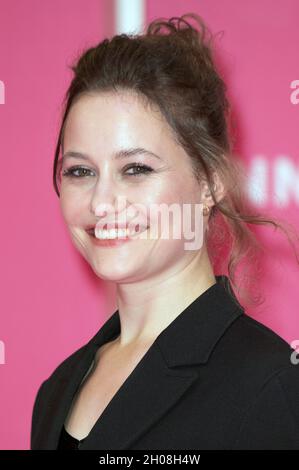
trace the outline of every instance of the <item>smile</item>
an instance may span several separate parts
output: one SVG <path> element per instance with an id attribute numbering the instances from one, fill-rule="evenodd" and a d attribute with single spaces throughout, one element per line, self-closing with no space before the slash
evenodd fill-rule
<path id="1" fill-rule="evenodd" d="M 95 230 L 95 228 L 91 228 L 86 230 L 86 231 L 92 239 L 93 243 L 99 246 L 105 246 L 109 247 L 121 245 L 126 242 L 134 240 L 134 237 L 148 229 L 148 227 L 144 227 L 140 228 L 138 224 L 138 231 L 127 228 L 128 229 L 112 229 L 108 230 L 104 229 L 99 229 Z"/>

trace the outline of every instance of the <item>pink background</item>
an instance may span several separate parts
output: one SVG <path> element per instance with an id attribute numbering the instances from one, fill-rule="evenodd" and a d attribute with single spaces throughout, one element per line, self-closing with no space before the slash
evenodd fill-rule
<path id="1" fill-rule="evenodd" d="M 0 0 L 0 79 L 5 85 L 5 104 L 0 104 L 1 206 L 1 259 L 3 268 L 1 275 L 0 337 L 5 349 L 5 361 L 0 362 L 0 449 L 29 449 L 32 407 L 38 387 L 62 360 L 90 339 L 116 308 L 114 285 L 96 278 L 89 267 L 72 246 L 60 213 L 59 201 L 52 187 L 52 166 L 61 102 L 71 77 L 68 66 L 80 51 L 113 34 L 113 2 L 96 0 Z M 261 158 L 266 170 L 265 179 L 268 198 L 259 207 L 272 215 L 299 226 L 298 207 L 299 202 L 298 145 L 299 104 L 291 103 L 291 82 L 299 79 L 298 60 L 299 30 L 298 26 L 299 4 L 298 0 L 255 0 L 251 1 L 221 0 L 175 0 L 167 1 L 147 0 L 146 5 L 146 22 L 160 16 L 178 16 L 191 11 L 200 13 L 213 32 L 224 30 L 224 36 L 217 41 L 231 100 L 238 120 L 238 136 L 237 149 L 250 173 L 257 158 Z M 286 238 L 269 227 L 260 229 L 259 234 L 268 251 L 263 260 L 263 276 L 259 288 L 266 300 L 260 307 L 247 310 L 249 314 L 275 331 L 290 343 L 299 337 L 298 300 L 298 266 Z M 285 198 L 279 198 L 285 189 Z"/>

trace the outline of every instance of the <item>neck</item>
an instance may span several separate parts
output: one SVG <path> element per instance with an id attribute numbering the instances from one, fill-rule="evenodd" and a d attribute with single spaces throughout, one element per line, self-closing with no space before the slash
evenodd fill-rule
<path id="1" fill-rule="evenodd" d="M 157 275 L 137 283 L 117 284 L 117 302 L 121 326 L 121 334 L 115 341 L 119 347 L 151 344 L 162 331 L 191 303 L 208 288 L 215 284 L 216 280 L 206 249 L 202 248 L 198 255 L 188 260 L 184 265 L 172 267 L 169 271 Z"/>

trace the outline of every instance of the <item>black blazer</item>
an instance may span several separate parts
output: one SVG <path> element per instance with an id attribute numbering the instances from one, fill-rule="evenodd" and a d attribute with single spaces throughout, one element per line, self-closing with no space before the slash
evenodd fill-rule
<path id="1" fill-rule="evenodd" d="M 179 449 L 183 450 L 194 449 L 299 449 L 299 366 L 292 363 L 290 354 L 297 355 L 289 344 L 273 331 L 246 314 L 243 308 L 227 289 L 229 282 L 227 276 L 216 276 L 217 282 L 197 298 L 161 332 L 132 372 L 113 397 L 79 449 L 110 450 L 114 449 L 143 450 Z M 74 395 L 90 366 L 99 347 L 118 335 L 120 328 L 118 309 L 103 325 L 91 340 L 64 360 L 41 385 L 36 396 L 32 414 L 31 437 L 31 449 L 57 449 L 60 434 Z"/>

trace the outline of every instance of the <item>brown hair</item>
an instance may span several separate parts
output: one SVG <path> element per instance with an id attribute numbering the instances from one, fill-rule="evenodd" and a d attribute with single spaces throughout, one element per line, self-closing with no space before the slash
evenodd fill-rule
<path id="1" fill-rule="evenodd" d="M 290 240 L 288 232 L 281 223 L 256 213 L 251 209 L 244 190 L 246 186 L 246 176 L 240 162 L 235 159 L 233 153 L 233 143 L 230 126 L 231 110 L 226 94 L 226 86 L 216 67 L 213 52 L 212 36 L 199 14 L 188 13 L 180 17 L 160 18 L 152 21 L 142 35 L 121 34 L 105 39 L 95 46 L 86 50 L 71 68 L 75 75 L 64 98 L 64 113 L 56 147 L 53 174 L 53 181 L 56 194 L 60 196 L 57 180 L 60 182 L 59 154 L 63 141 L 64 127 L 70 108 L 82 94 L 128 90 L 133 91 L 145 102 L 158 107 L 173 131 L 174 137 L 190 157 L 190 162 L 196 178 L 207 181 L 214 202 L 209 219 L 209 225 L 206 235 L 209 255 L 215 271 L 217 265 L 222 261 L 221 269 L 227 269 L 227 274 L 233 286 L 238 287 L 236 281 L 236 271 L 242 259 L 246 259 L 245 266 L 246 270 L 262 247 L 251 229 L 250 225 L 270 224 L 283 230 Z M 213 186 L 213 175 L 216 171 L 226 188 L 226 195 L 221 201 L 217 201 Z M 197 27 L 192 26 L 188 18 L 196 21 Z"/>

